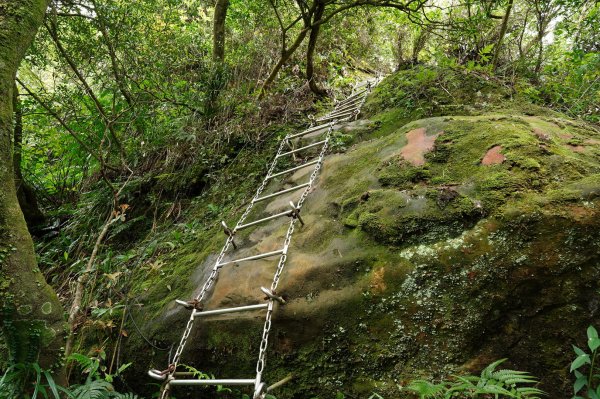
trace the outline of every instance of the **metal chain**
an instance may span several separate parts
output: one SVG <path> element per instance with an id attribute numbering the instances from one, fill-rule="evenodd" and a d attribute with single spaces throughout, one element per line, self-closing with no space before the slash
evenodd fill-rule
<path id="1" fill-rule="evenodd" d="M 276 155 L 271 163 L 266 176 L 261 183 L 252 199 L 236 224 L 236 228 L 241 225 L 248 216 L 252 209 L 256 201 L 264 190 L 275 168 L 287 140 L 288 135 L 280 142 Z M 212 288 L 219 274 L 219 265 L 223 259 L 226 253 L 233 241 L 233 235 L 228 237 L 217 258 L 209 276 L 199 293 L 195 296 L 194 300 L 199 302 L 203 300 L 208 291 Z M 184 329 L 181 339 L 173 357 L 173 359 L 169 367 L 171 370 L 167 376 L 166 381 L 172 380 L 181 356 L 194 325 L 194 312 L 193 309 Z M 167 399 L 169 395 L 168 387 L 161 392 L 160 399 Z"/>
<path id="2" fill-rule="evenodd" d="M 321 168 L 332 135 L 334 124 L 345 121 L 357 116 L 366 99 L 366 94 L 372 89 L 368 83 L 364 97 L 353 114 L 344 118 L 335 119 L 330 122 L 325 140 L 317 162 L 306 187 L 297 203 L 296 208 L 299 212 L 302 207 L 313 186 Z M 256 368 L 257 372 L 255 398 L 264 397 L 264 389 L 259 389 L 265 365 L 267 344 L 272 323 L 272 316 L 274 305 L 274 299 L 269 300 Z M 239 219 L 233 231 L 234 233 L 243 223 L 248 216 L 260 195 L 264 190 L 273 173 L 283 149 L 288 141 L 288 134 L 280 143 L 277 153 L 270 165 L 267 173 L 252 199 Z M 160 399 L 167 399 L 170 392 L 168 382 L 172 380 L 182 353 L 193 328 L 194 320 L 194 312 L 193 310 L 185 328 L 171 364 L 169 366 L 169 372 L 166 379 L 167 383 L 161 394 Z M 209 276 L 199 293 L 193 298 L 198 302 L 202 301 L 217 279 L 220 269 L 219 265 L 233 242 L 233 235 L 229 235 L 222 249 L 217 258 Z M 271 286 L 271 292 L 275 292 L 286 263 L 288 250 L 297 220 L 296 216 L 292 217 L 286 235 L 284 243 L 284 250 L 280 258 Z"/>
<path id="3" fill-rule="evenodd" d="M 256 373 L 255 394 L 253 399 L 260 399 L 265 397 L 265 393 L 261 386 L 262 376 L 266 363 L 266 352 L 270 330 L 272 325 L 272 317 L 274 305 L 274 299 L 269 299 L 269 301 L 263 329 L 256 368 Z M 360 103 L 353 114 L 345 118 L 335 119 L 330 122 L 326 137 L 317 162 L 311 175 L 307 186 L 297 203 L 296 208 L 300 210 L 313 187 L 315 181 L 323 164 L 323 161 L 329 145 L 333 130 L 334 124 L 356 117 L 359 113 L 362 106 L 366 100 L 367 94 L 370 90 L 370 84 L 368 84 L 367 89 Z M 284 242 L 284 252 L 281 256 L 271 284 L 271 292 L 275 293 L 287 260 L 287 253 L 294 231 L 297 218 L 291 218 Z"/>
<path id="4" fill-rule="evenodd" d="M 274 305 L 274 300 L 269 298 L 269 301 L 263 329 L 256 368 L 257 377 L 256 378 L 256 388 L 260 386 L 264 369 L 266 362 L 266 352 L 270 330 L 272 323 L 272 317 Z M 327 134 L 316 165 L 311 175 L 307 186 L 297 204 L 296 209 L 300 210 L 304 202 L 312 188 L 323 162 L 325 154 L 328 148 L 335 121 L 330 121 Z M 271 286 L 271 292 L 275 292 L 279 283 L 280 278 L 285 266 L 287 258 L 287 253 L 296 224 L 298 218 L 291 218 L 284 242 L 284 253 L 280 256 L 278 264 Z M 259 391 L 254 394 L 262 394 Z"/>

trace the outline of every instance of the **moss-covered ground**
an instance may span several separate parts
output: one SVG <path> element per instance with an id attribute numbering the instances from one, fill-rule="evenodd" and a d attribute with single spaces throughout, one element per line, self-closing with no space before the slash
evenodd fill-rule
<path id="1" fill-rule="evenodd" d="M 302 211 L 306 226 L 297 229 L 279 291 L 289 296 L 289 303 L 275 313 L 265 378 L 269 383 L 292 373 L 295 379 L 279 391 L 279 398 L 332 398 L 339 391 L 351 397 L 367 397 L 374 391 L 387 398 L 405 397 L 401 387 L 413 377 L 439 377 L 462 370 L 473 371 L 495 359 L 509 357 L 508 367 L 526 370 L 541 378 L 541 387 L 556 398 L 570 395 L 568 367 L 572 344 L 583 340 L 585 327 L 597 320 L 600 309 L 600 138 L 597 128 L 527 103 L 514 90 L 481 75 L 419 67 L 387 77 L 370 98 L 364 111 L 370 122 L 351 125 L 337 137 L 336 153 L 328 157 L 318 184 Z M 242 162 L 234 174 L 251 177 L 241 184 L 223 186 L 197 201 L 197 218 L 211 228 L 198 228 L 170 251 L 135 276 L 133 296 L 144 308 L 136 312 L 145 333 L 163 347 L 177 342 L 188 313 L 174 307 L 173 298 L 189 298 L 198 288 L 225 238 L 218 229 L 218 216 L 226 215 L 228 222 L 239 216 L 243 198 L 249 199 L 261 160 L 253 164 Z M 182 362 L 220 377 L 252 377 L 263 318 L 255 314 L 233 318 L 211 319 L 196 326 Z M 212 307 L 261 298 L 256 286 L 267 285 L 274 268 L 273 261 L 224 269 L 208 304 Z M 285 219 L 251 229 L 239 237 L 242 254 L 278 247 L 285 229 Z M 131 334 L 124 348 L 125 357 L 135 363 L 130 372 L 140 375 L 147 366 L 165 367 L 167 354 L 153 351 L 137 334 Z M 413 165 L 402 156 L 407 133 L 422 127 L 428 136 L 438 135 L 422 166 Z M 302 171 L 271 185 L 268 190 L 305 181 L 308 172 Z M 481 163 L 489 149 L 499 147 L 504 161 L 486 166 Z M 256 213 L 273 212 L 295 197 L 290 195 Z M 234 397 L 238 394 L 205 391 L 207 397 Z M 193 391 L 177 390 L 177 397 L 185 397 Z M 220 210 L 211 214 L 207 210 L 210 203 Z"/>

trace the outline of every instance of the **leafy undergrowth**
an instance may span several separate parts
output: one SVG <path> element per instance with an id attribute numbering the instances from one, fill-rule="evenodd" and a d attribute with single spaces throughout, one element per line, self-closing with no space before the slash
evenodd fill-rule
<path id="1" fill-rule="evenodd" d="M 593 262 L 594 217 L 600 185 L 595 128 L 533 105 L 500 83 L 478 73 L 418 67 L 388 77 L 368 100 L 366 114 L 373 121 L 359 130 L 338 134 L 336 150 L 345 153 L 331 158 L 322 175 L 319 187 L 328 193 L 327 202 L 309 202 L 306 217 L 313 213 L 322 229 L 310 227 L 297 234 L 303 253 L 315 255 L 323 269 L 310 274 L 307 284 L 290 288 L 302 305 L 316 306 L 309 323 L 289 315 L 277 323 L 269 376 L 274 382 L 292 370 L 299 375 L 289 395 L 332 394 L 342 388 L 367 397 L 378 386 L 390 397 L 396 394 L 397 380 L 429 374 L 448 375 L 469 359 L 478 357 L 479 334 L 502 322 L 502 314 L 511 312 L 510 295 L 521 295 L 535 302 L 520 280 L 535 275 L 550 287 L 556 283 L 554 274 L 577 267 L 586 268 Z M 120 355 L 114 342 L 125 342 L 128 361 L 134 361 L 129 380 L 136 380 L 149 363 L 162 367 L 171 344 L 178 340 L 184 320 L 164 322 L 173 311 L 173 299 L 187 299 L 202 276 L 202 269 L 224 242 L 219 220 L 234 221 L 252 195 L 277 142 L 292 125 L 285 125 L 260 147 L 245 148 L 219 172 L 201 194 L 187 201 L 171 201 L 156 219 L 152 212 L 134 223 L 135 215 L 114 231 L 106 244 L 96 283 L 103 292 L 90 300 L 93 310 L 80 331 L 82 349 L 90 349 L 108 337 L 107 353 Z M 253 373 L 255 320 L 239 320 L 201 332 L 187 352 L 219 371 Z M 406 143 L 405 133 L 423 128 L 428 136 L 439 134 L 423 165 L 408 164 L 399 152 Z M 54 243 L 54 259 L 62 255 L 69 264 L 70 245 L 82 231 L 75 228 Z M 565 310 L 548 295 L 540 299 L 543 317 L 558 318 L 545 312 Z M 533 344 L 518 335 L 518 328 L 507 325 L 508 336 L 525 346 L 514 350 L 520 357 Z M 592 284 L 592 271 L 583 282 L 571 282 L 555 297 L 574 296 L 580 284 Z M 499 164 L 481 165 L 487 151 L 499 146 L 504 160 Z M 507 343 L 495 336 L 484 343 L 491 352 Z M 553 248 L 560 244 L 572 258 L 553 256 Z M 327 306 L 316 307 L 336 283 Z M 132 248 L 121 242 L 131 237 L 137 238 Z M 553 356 L 540 355 L 547 364 L 554 362 Z M 321 376 L 318 383 L 311 377 L 318 371 Z M 545 266 L 556 270 L 546 275 Z M 535 241 L 545 235 L 547 243 Z M 569 231 L 564 237 L 556 229 Z"/>
<path id="2" fill-rule="evenodd" d="M 435 383 L 423 380 L 415 380 L 406 388 L 418 394 L 420 399 L 451 398 L 491 398 L 538 399 L 545 395 L 544 392 L 530 385 L 537 382 L 536 378 L 525 372 L 506 369 L 496 369 L 507 359 L 501 359 L 485 367 L 479 376 L 455 376 L 454 380 Z"/>

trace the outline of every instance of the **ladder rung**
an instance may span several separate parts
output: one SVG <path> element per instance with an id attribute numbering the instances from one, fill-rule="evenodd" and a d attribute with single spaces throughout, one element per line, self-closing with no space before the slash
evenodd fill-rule
<path id="1" fill-rule="evenodd" d="M 293 171 L 295 171 L 311 165 L 315 164 L 319 162 L 319 159 L 314 159 L 316 160 L 310 161 L 308 162 L 303 164 L 274 174 L 268 177 L 269 179 L 275 177 L 283 175 Z"/>
<path id="2" fill-rule="evenodd" d="M 254 201 L 257 202 L 262 201 L 271 198 L 290 192 L 291 192 L 304 187 L 306 187 L 311 183 L 305 183 L 298 185 L 291 188 L 279 191 L 275 193 L 264 196 L 257 199 Z"/>
<path id="3" fill-rule="evenodd" d="M 152 378 L 160 381 L 164 381 L 166 378 L 166 374 L 162 374 L 162 372 L 158 370 L 154 369 L 148 371 L 148 375 Z"/>
<path id="4" fill-rule="evenodd" d="M 268 307 L 268 303 L 263 303 L 265 304 L 260 304 L 243 306 L 230 308 L 217 309 L 213 310 L 201 311 L 195 311 L 194 314 L 195 317 L 202 316 L 207 316 L 224 314 L 238 312 L 266 309 Z"/>
<path id="5" fill-rule="evenodd" d="M 154 369 L 148 371 L 148 375 L 154 379 L 161 381 L 165 380 L 169 374 L 168 372 L 166 373 L 162 371 Z M 179 372 L 177 371 L 172 374 L 175 378 L 180 377 L 194 377 L 196 374 L 192 372 Z"/>
<path id="6" fill-rule="evenodd" d="M 237 385 L 254 385 L 256 381 L 255 379 L 192 379 L 178 380 L 176 379 L 169 382 L 169 385 L 178 385 L 182 386 L 187 385 L 230 385 L 228 386 Z"/>
<path id="7" fill-rule="evenodd" d="M 324 140 L 302 147 L 283 153 L 279 154 L 278 157 L 281 157 L 289 155 L 303 150 L 318 146 L 319 145 L 323 144 L 327 141 L 325 140 Z"/>
<path id="8" fill-rule="evenodd" d="M 257 224 L 284 216 L 291 216 L 291 211 L 290 210 L 276 214 L 260 219 L 250 222 L 239 226 L 234 230 L 238 231 L 245 228 L 250 227 Z"/>
<path id="9" fill-rule="evenodd" d="M 358 109 L 358 107 L 353 107 L 355 108 L 349 108 L 344 110 L 332 112 L 322 117 L 323 118 L 328 118 L 335 117 L 346 114 L 351 113 L 349 114 L 356 113 Z"/>
<path id="10" fill-rule="evenodd" d="M 273 256 L 280 255 L 287 252 L 287 247 L 284 247 L 284 249 L 279 250 L 265 253 L 248 257 L 229 261 L 218 264 L 217 267 L 221 267 L 227 265 L 242 262 L 261 259 Z"/>
<path id="11" fill-rule="evenodd" d="M 359 96 L 367 91 L 367 89 L 363 89 L 351 95 L 339 103 L 340 104 L 344 104 L 349 102 L 353 100 Z"/>
<path id="12" fill-rule="evenodd" d="M 337 120 L 345 119 L 354 115 L 356 115 L 357 114 L 353 111 L 351 112 L 343 113 L 338 115 L 322 117 L 316 121 Z"/>
<path id="13" fill-rule="evenodd" d="M 336 106 L 332 112 L 334 112 L 343 108 L 352 107 L 352 106 L 356 106 L 365 98 L 363 97 L 359 96 L 347 102 L 346 102 L 338 104 Z"/>
<path id="14" fill-rule="evenodd" d="M 360 109 L 360 104 L 351 104 L 349 105 L 344 105 L 343 107 L 337 108 L 330 112 L 328 115 L 339 114 L 343 112 L 354 111 L 356 111 L 359 107 Z"/>
<path id="15" fill-rule="evenodd" d="M 318 125 L 310 128 L 304 131 L 287 137 L 288 140 L 296 138 L 301 137 L 308 134 L 319 131 L 319 130 L 326 129 L 330 124 L 328 123 L 326 124 Z"/>

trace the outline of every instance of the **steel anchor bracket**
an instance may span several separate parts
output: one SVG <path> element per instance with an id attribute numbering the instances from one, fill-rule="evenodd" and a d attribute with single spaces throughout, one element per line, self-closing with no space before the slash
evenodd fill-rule
<path id="1" fill-rule="evenodd" d="M 231 242 L 235 250 L 236 248 L 237 250 L 237 246 L 234 240 L 235 230 L 230 229 L 224 221 L 222 221 L 221 224 L 223 228 L 224 233 L 229 237 L 231 238 Z"/>
<path id="2" fill-rule="evenodd" d="M 283 305 L 287 303 L 283 297 L 284 296 L 280 296 L 274 291 L 272 291 L 264 287 L 260 287 L 261 291 L 266 295 L 265 299 L 269 300 L 273 300 L 278 302 Z"/>

